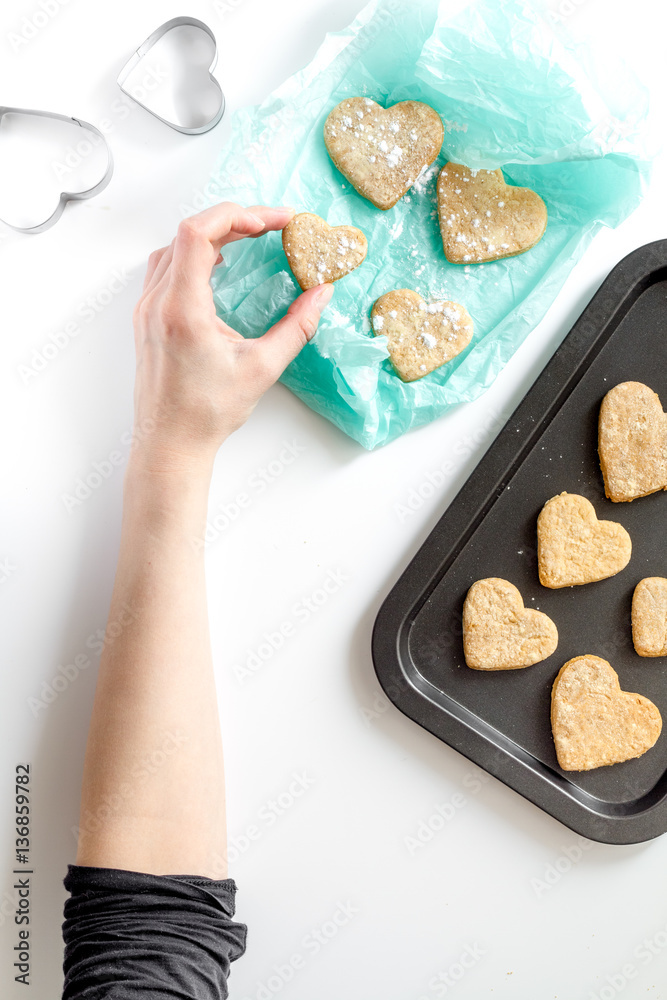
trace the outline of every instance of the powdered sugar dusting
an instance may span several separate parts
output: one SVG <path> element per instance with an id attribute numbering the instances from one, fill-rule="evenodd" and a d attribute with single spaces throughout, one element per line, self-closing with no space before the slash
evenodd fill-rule
<path id="1" fill-rule="evenodd" d="M 345 100 L 333 110 L 325 128 L 325 134 L 334 162 L 347 174 L 346 163 L 352 171 L 360 171 L 359 156 L 365 156 L 370 166 L 384 168 L 397 173 L 396 184 L 407 190 L 426 167 L 422 158 L 428 154 L 430 159 L 429 132 L 422 133 L 419 123 L 412 124 L 405 116 L 409 113 L 403 107 L 399 116 L 390 108 L 384 109 L 369 98 L 365 97 Z M 370 187 L 375 181 L 376 175 L 380 184 L 388 185 L 393 184 L 385 173 L 368 173 L 362 182 Z"/>
<path id="2" fill-rule="evenodd" d="M 501 197 L 508 189 L 504 182 L 495 175 L 494 171 L 476 170 L 450 163 L 450 170 L 442 169 L 438 186 L 438 212 L 447 257 L 453 262 L 488 261 L 508 256 L 519 249 L 515 228 L 511 218 L 494 213 L 494 206 L 501 210 L 508 202 Z M 464 193 L 462 181 L 468 183 L 468 188 Z M 480 183 L 474 185 L 475 178 L 479 176 Z"/>

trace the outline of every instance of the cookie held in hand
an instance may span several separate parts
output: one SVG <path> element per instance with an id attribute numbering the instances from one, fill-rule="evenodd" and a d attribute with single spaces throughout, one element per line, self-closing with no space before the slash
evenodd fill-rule
<path id="1" fill-rule="evenodd" d="M 473 263 L 493 261 L 523 253 L 537 244 L 544 234 L 547 223 L 547 210 L 544 201 L 531 189 L 507 185 L 500 170 L 475 170 L 449 161 L 439 173 L 437 188 L 437 199 L 440 227 L 445 255 L 451 263 Z"/>
<path id="2" fill-rule="evenodd" d="M 410 382 L 420 378 L 451 360 L 463 351 L 470 343 L 473 333 L 473 322 L 466 309 L 458 303 L 443 300 L 427 302 L 417 293 L 409 289 L 397 289 L 384 294 L 374 303 L 371 313 L 371 324 L 375 335 L 387 335 L 390 358 L 395 371 L 403 381 Z"/>
<path id="3" fill-rule="evenodd" d="M 340 102 L 329 114 L 324 125 L 324 141 L 333 163 L 361 195 L 383 210 L 391 208 L 411 187 L 417 179 L 437 157 L 443 142 L 444 132 L 440 116 L 428 105 L 415 101 L 403 101 L 385 109 L 368 97 L 353 97 Z"/>
<path id="4" fill-rule="evenodd" d="M 659 396 L 643 383 L 629 381 L 617 385 L 606 394 L 600 407 L 598 438 L 599 457 L 607 497 L 615 502 L 629 501 L 667 488 L 667 414 L 663 411 Z"/>
<path id="5" fill-rule="evenodd" d="M 612 576 L 621 571 L 629 562 L 632 549 L 630 536 L 623 526 L 613 521 L 598 520 L 594 507 L 585 497 L 564 492 L 546 502 L 538 517 L 537 525 L 539 578 L 542 585 L 552 589 L 595 582 Z"/>
<path id="6" fill-rule="evenodd" d="M 660 577 L 643 578 L 635 588 L 632 603 L 632 625 L 633 643 L 636 651 L 640 656 L 647 657 L 667 656 L 667 579 Z"/>
<path id="7" fill-rule="evenodd" d="M 551 724 L 558 762 L 561 769 L 569 771 L 583 771 L 614 764 L 641 756 L 655 744 L 661 732 L 662 720 L 658 708 L 647 698 L 639 694 L 622 691 L 617 674 L 607 661 L 594 655 L 583 655 L 569 660 L 560 670 L 552 687 L 551 710 Z"/>
<path id="8" fill-rule="evenodd" d="M 364 261 L 367 251 L 367 241 L 363 232 L 355 227 L 345 225 L 333 227 L 316 214 L 304 212 L 295 215 L 283 229 L 282 244 L 291 269 L 300 286 L 304 291 L 319 284 L 336 281 L 348 274 Z"/>
<path id="9" fill-rule="evenodd" d="M 554 622 L 545 614 L 539 611 L 525 608 L 520 592 L 513 584 L 501 578 L 489 578 L 474 582 L 466 597 L 463 610 L 463 639 L 465 660 L 468 666 L 478 670 L 501 670 L 527 667 L 547 658 L 555 651 L 558 643 L 558 633 Z"/>

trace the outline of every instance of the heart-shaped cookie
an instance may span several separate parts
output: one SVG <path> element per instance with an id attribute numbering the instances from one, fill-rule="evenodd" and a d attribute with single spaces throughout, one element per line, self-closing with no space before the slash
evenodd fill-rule
<path id="1" fill-rule="evenodd" d="M 564 492 L 546 502 L 538 517 L 537 528 L 539 578 L 542 585 L 552 589 L 595 582 L 610 577 L 621 571 L 629 562 L 632 549 L 630 536 L 623 526 L 613 521 L 598 520 L 592 504 L 585 497 Z"/>
<path id="2" fill-rule="evenodd" d="M 598 448 L 606 495 L 614 502 L 629 501 L 667 488 L 667 416 L 656 393 L 646 385 L 638 382 L 625 382 L 616 386 L 605 395 L 600 408 Z"/>
<path id="3" fill-rule="evenodd" d="M 343 277 L 362 263 L 367 253 L 367 240 L 361 230 L 351 226 L 331 226 L 316 214 L 305 212 L 295 215 L 283 230 L 282 244 L 291 269 L 303 291 L 319 284 L 333 282 Z"/>
<path id="4" fill-rule="evenodd" d="M 463 609 L 463 639 L 465 660 L 468 666 L 478 670 L 492 670 L 515 669 L 526 667 L 545 659 L 555 651 L 558 643 L 558 634 L 554 622 L 545 614 L 539 611 L 525 608 L 520 592 L 513 584 L 501 578 L 488 578 L 475 582 L 468 592 Z"/>
<path id="5" fill-rule="evenodd" d="M 621 691 L 617 674 L 607 661 L 594 655 L 583 655 L 569 660 L 560 670 L 552 687 L 551 710 L 552 731 L 559 765 L 563 770 L 582 771 L 613 764 L 641 756 L 655 744 L 661 732 L 662 720 L 658 708 L 643 695 Z"/>
<path id="6" fill-rule="evenodd" d="M 466 309 L 458 303 L 443 300 L 427 302 L 417 293 L 409 289 L 397 289 L 384 294 L 374 303 L 371 313 L 371 324 L 375 335 L 387 335 L 390 358 L 395 371 L 403 381 L 409 382 L 420 378 L 454 358 L 464 350 L 470 342 L 473 332 L 473 322 Z"/>
<path id="7" fill-rule="evenodd" d="M 635 588 L 632 603 L 632 631 L 635 650 L 641 656 L 648 657 L 667 656 L 667 579 L 660 577 L 643 578 Z"/>
<path id="8" fill-rule="evenodd" d="M 438 176 L 437 193 L 438 212 L 445 256 L 452 263 L 472 263 L 493 261 L 522 253 L 536 245 L 544 234 L 547 223 L 547 210 L 544 201 L 531 189 L 507 185 L 500 170 L 475 170 L 448 161 Z"/>
<path id="9" fill-rule="evenodd" d="M 417 179 L 437 157 L 443 142 L 444 131 L 440 116 L 428 105 L 415 101 L 403 101 L 385 109 L 369 98 L 353 97 L 340 102 L 329 114 L 324 125 L 324 141 L 333 163 L 361 195 L 383 210 L 391 208 L 411 187 Z"/>

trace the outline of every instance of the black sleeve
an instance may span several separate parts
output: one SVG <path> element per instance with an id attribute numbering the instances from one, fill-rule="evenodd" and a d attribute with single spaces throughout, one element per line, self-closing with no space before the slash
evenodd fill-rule
<path id="1" fill-rule="evenodd" d="M 228 998 L 227 983 L 231 962 L 245 952 L 247 926 L 234 921 L 236 885 L 232 879 L 218 880 L 186 875 L 160 876 L 115 869 L 69 865 L 64 884 L 70 895 L 64 906 L 64 1000 L 214 1000 Z"/>

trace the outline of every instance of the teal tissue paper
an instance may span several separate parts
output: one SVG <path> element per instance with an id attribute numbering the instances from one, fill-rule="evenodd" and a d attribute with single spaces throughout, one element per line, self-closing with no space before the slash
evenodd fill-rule
<path id="1" fill-rule="evenodd" d="M 543 316 L 599 226 L 619 224 L 639 203 L 650 171 L 644 138 L 647 115 L 646 93 L 624 67 L 622 102 L 600 85 L 537 9 L 522 0 L 475 0 L 467 4 L 373 0 L 346 30 L 328 35 L 311 63 L 258 106 L 234 113 L 231 138 L 218 163 L 209 190 L 212 200 L 230 200 L 245 204 L 293 205 L 298 211 L 313 211 L 333 225 L 354 224 L 366 234 L 370 248 L 363 264 L 339 282 L 314 336 L 280 378 L 304 402 L 369 450 L 436 418 L 455 405 L 480 396 Z M 341 99 L 365 95 L 385 106 L 407 99 L 425 101 L 444 119 L 445 139 L 439 158 L 393 209 L 383 212 L 361 197 L 332 164 L 321 136 L 326 115 Z M 517 257 L 485 264 L 452 265 L 444 257 L 437 216 L 435 189 L 438 171 L 450 159 L 475 168 L 502 168 L 507 183 L 533 188 L 547 203 L 549 222 L 538 246 Z M 466 306 L 476 326 L 471 343 L 458 357 L 414 383 L 402 383 L 390 364 L 385 337 L 372 335 L 369 319 L 371 305 L 381 294 L 406 286 L 425 297 L 454 300 Z M 280 232 L 238 242 L 225 248 L 226 267 L 215 272 L 212 282 L 217 314 L 247 338 L 259 336 L 283 315 L 300 290 L 283 255 Z"/>

